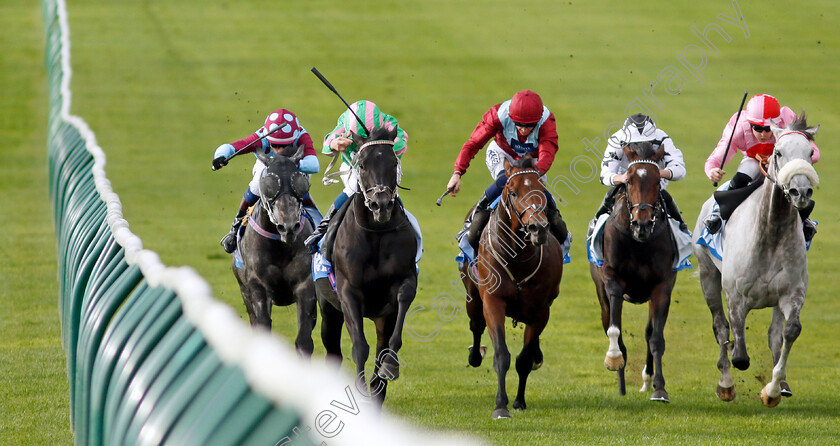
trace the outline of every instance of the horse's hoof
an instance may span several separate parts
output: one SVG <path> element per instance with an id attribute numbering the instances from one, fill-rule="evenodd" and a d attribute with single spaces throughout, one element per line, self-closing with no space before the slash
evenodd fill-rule
<path id="1" fill-rule="evenodd" d="M 378 370 L 378 376 L 383 379 L 393 381 L 399 379 L 399 365 L 385 360 Z"/>
<path id="2" fill-rule="evenodd" d="M 473 347 L 472 345 L 468 347 L 469 353 L 468 360 L 468 364 L 473 367 L 479 367 L 481 364 L 485 356 L 487 350 L 487 346 L 480 346 L 478 354 L 473 354 Z"/>
<path id="3" fill-rule="evenodd" d="M 495 419 L 507 419 L 511 418 L 511 415 L 509 411 L 505 408 L 498 408 L 493 411 L 492 418 Z"/>
<path id="4" fill-rule="evenodd" d="M 733 366 L 739 370 L 746 370 L 748 369 L 750 365 L 750 361 L 749 357 L 745 357 L 747 358 L 733 358 L 731 362 Z"/>
<path id="5" fill-rule="evenodd" d="M 607 370 L 613 371 L 617 371 L 623 367 L 624 367 L 625 363 L 622 355 L 612 358 L 610 356 L 606 356 L 604 361 L 604 365 Z"/>
<path id="6" fill-rule="evenodd" d="M 781 400 L 781 394 L 775 397 L 770 397 L 767 393 L 765 388 L 762 388 L 761 393 L 761 400 L 764 405 L 771 408 L 777 406 Z"/>
<path id="7" fill-rule="evenodd" d="M 792 397 L 792 392 L 787 382 L 783 380 L 780 383 L 781 391 L 781 395 L 784 397 Z"/>
<path id="8" fill-rule="evenodd" d="M 727 402 L 733 401 L 736 395 L 735 386 L 726 388 L 719 385 L 717 388 L 716 393 L 720 400 Z"/>
<path id="9" fill-rule="evenodd" d="M 658 390 L 654 391 L 650 399 L 652 401 L 656 401 L 665 403 L 669 403 L 670 401 L 667 393 L 664 389 L 662 390 Z"/>
<path id="10" fill-rule="evenodd" d="M 534 362 L 532 366 L 532 370 L 538 370 L 543 364 L 543 362 L 541 361 L 539 362 Z"/>
<path id="11" fill-rule="evenodd" d="M 517 411 L 524 410 L 526 410 L 527 406 L 524 400 L 520 401 L 519 400 L 515 400 L 513 404 L 513 409 Z"/>

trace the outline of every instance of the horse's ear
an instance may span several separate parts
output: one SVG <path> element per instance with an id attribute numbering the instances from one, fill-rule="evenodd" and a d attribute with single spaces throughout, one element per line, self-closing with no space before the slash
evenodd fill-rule
<path id="1" fill-rule="evenodd" d="M 806 128 L 803 133 L 809 134 L 812 140 L 814 136 L 815 136 L 819 129 L 820 125 L 816 125 L 816 126 Z"/>
<path id="2" fill-rule="evenodd" d="M 302 145 L 298 147 L 296 151 L 290 158 L 296 165 L 300 162 L 304 155 L 305 148 L 306 147 Z"/>
<path id="3" fill-rule="evenodd" d="M 364 139 L 357 134 L 351 131 L 349 134 L 350 139 L 352 139 L 357 146 L 361 146 L 363 144 L 364 140 Z"/>
<path id="4" fill-rule="evenodd" d="M 622 149 L 626 159 L 631 162 L 636 160 L 637 156 L 630 147 L 629 145 L 624 145 Z"/>
<path id="5" fill-rule="evenodd" d="M 257 153 L 257 156 L 260 161 L 266 166 L 267 166 L 272 162 L 272 158 L 267 156 L 263 153 Z"/>
<path id="6" fill-rule="evenodd" d="M 773 134 L 776 140 L 786 131 L 786 129 L 778 127 L 776 124 L 771 121 L 770 123 L 770 127 Z"/>
<path id="7" fill-rule="evenodd" d="M 507 158 L 504 158 L 503 164 L 506 177 L 510 178 L 513 172 L 512 171 L 512 165 Z"/>
<path id="8" fill-rule="evenodd" d="M 660 144 L 659 148 L 658 149 L 653 158 L 653 160 L 658 162 L 664 158 L 665 152 L 665 148 L 664 144 Z"/>

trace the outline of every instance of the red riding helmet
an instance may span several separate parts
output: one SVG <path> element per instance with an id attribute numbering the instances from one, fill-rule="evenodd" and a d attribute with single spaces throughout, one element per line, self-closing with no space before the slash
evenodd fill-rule
<path id="1" fill-rule="evenodd" d="M 542 118 L 543 110 L 543 102 L 538 94 L 529 90 L 524 90 L 516 93 L 511 100 L 509 110 L 509 116 L 514 122 L 530 124 L 538 122 Z"/>
<path id="2" fill-rule="evenodd" d="M 276 145 L 288 145 L 294 143 L 302 132 L 297 118 L 291 111 L 284 109 L 279 109 L 269 114 L 265 121 L 263 129 L 264 134 L 270 133 L 279 127 L 280 129 L 266 137 L 269 142 Z"/>
<path id="3" fill-rule="evenodd" d="M 773 121 L 780 117 L 781 112 L 779 103 L 775 97 L 765 94 L 761 94 L 752 97 L 749 101 L 746 107 L 746 115 L 747 121 L 755 125 L 764 126 L 768 125 Z"/>

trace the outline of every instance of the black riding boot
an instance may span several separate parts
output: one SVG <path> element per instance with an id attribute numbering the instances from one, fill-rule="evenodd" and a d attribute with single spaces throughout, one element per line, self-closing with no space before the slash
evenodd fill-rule
<path id="1" fill-rule="evenodd" d="M 230 232 L 223 237 L 220 242 L 221 245 L 224 249 L 229 254 L 234 252 L 236 248 L 236 234 L 242 224 L 246 211 L 240 210 L 237 214 L 231 226 Z"/>
<path id="2" fill-rule="evenodd" d="M 722 225 L 722 218 L 720 214 L 719 206 L 715 203 L 711 212 L 704 222 L 704 224 L 710 234 L 714 234 L 718 232 Z M 730 181 L 729 190 L 735 190 L 746 186 L 753 180 L 750 176 L 741 172 L 737 172 Z"/>
<path id="3" fill-rule="evenodd" d="M 461 231 L 455 237 L 459 240 L 466 235 L 468 243 L 472 246 L 474 250 L 477 250 L 480 237 L 482 231 L 486 225 L 491 213 L 489 208 L 493 200 L 488 198 L 484 193 L 474 208 L 472 213 L 465 223 Z"/>
<path id="4" fill-rule="evenodd" d="M 552 233 L 561 245 L 563 244 L 568 236 L 568 232 L 567 227 L 561 215 L 554 199 L 547 190 L 545 191 L 547 202 L 545 212 L 549 225 L 549 227 Z"/>
<path id="5" fill-rule="evenodd" d="M 610 213 L 611 212 L 615 202 L 615 196 L 620 188 L 618 185 L 611 187 L 607 192 L 604 197 L 601 204 L 594 217 L 596 221 L 601 215 Z"/>
<path id="6" fill-rule="evenodd" d="M 312 233 L 305 241 L 304 243 L 312 256 L 319 250 L 318 243 L 320 241 L 327 229 L 333 216 L 335 215 L 336 211 L 335 205 L 333 203 L 330 207 L 319 224 Z"/>
<path id="7" fill-rule="evenodd" d="M 679 223 L 680 230 L 687 231 L 687 225 L 682 217 L 681 212 L 670 194 L 667 190 L 661 189 L 660 194 L 664 202 L 666 211 L 668 215 Z"/>
<path id="8" fill-rule="evenodd" d="M 802 219 L 805 241 L 808 242 L 813 239 L 813 238 L 817 232 L 816 225 L 809 217 L 815 205 L 815 203 L 812 199 L 809 204 L 806 208 L 799 210 L 799 214 Z"/>

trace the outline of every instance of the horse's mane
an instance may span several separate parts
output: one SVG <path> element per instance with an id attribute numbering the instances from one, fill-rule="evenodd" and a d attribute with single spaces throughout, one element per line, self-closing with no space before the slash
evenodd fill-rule
<path id="1" fill-rule="evenodd" d="M 806 116 L 806 111 L 802 109 L 802 112 L 797 116 L 795 118 L 793 122 L 787 126 L 787 130 L 796 131 L 804 134 L 809 141 L 813 141 L 813 136 L 810 132 L 806 132 L 808 126 Z"/>
<path id="2" fill-rule="evenodd" d="M 522 169 L 536 169 L 536 164 L 534 159 L 528 156 L 519 159 L 515 161 L 511 166 Z"/>
<path id="3" fill-rule="evenodd" d="M 393 140 L 396 136 L 396 128 L 390 129 L 384 126 L 378 128 L 373 130 L 369 135 L 369 140 Z"/>
<path id="4" fill-rule="evenodd" d="M 654 148 L 652 143 L 648 141 L 641 142 L 633 142 L 628 144 L 629 150 L 636 155 L 637 159 L 654 159 L 657 154 L 657 152 Z"/>

